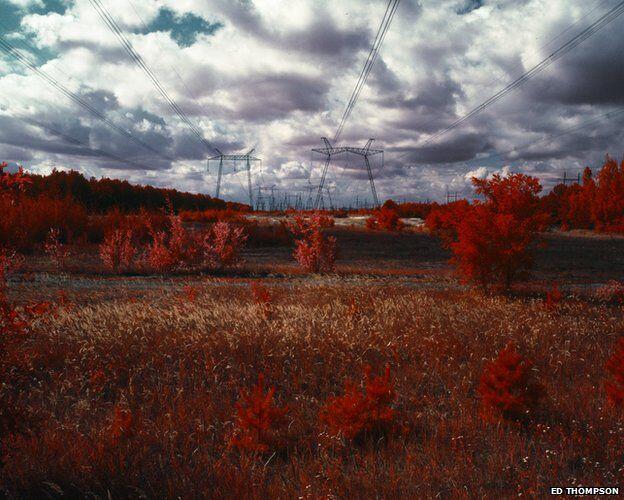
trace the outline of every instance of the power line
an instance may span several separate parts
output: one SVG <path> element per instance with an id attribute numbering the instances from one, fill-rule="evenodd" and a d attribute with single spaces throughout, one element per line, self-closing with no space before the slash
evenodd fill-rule
<path id="1" fill-rule="evenodd" d="M 384 40 L 393 18 L 401 0 L 389 0 L 389 1 L 369 54 L 351 95 L 350 99 L 344 112 L 337 130 L 334 136 L 333 143 L 337 142 L 348 119 L 356 103 L 360 93 L 367 80 Z"/>
<path id="2" fill-rule="evenodd" d="M 429 144 L 436 139 L 465 122 L 485 109 L 492 104 L 498 101 L 562 57 L 620 16 L 624 11 L 624 1 L 619 3 L 613 8 L 581 32 L 553 52 L 544 59 L 522 75 L 469 112 L 426 140 L 423 145 Z"/>
<path id="3" fill-rule="evenodd" d="M 189 127 L 191 131 L 204 146 L 209 150 L 213 150 L 219 153 L 218 149 L 211 145 L 203 136 L 200 130 L 194 125 L 186 114 L 175 101 L 171 98 L 158 79 L 119 27 L 113 17 L 100 0 L 89 0 L 92 5 L 102 20 L 119 40 L 121 44 L 135 64 L 141 68 L 167 103 L 183 122 Z"/>
<path id="4" fill-rule="evenodd" d="M 590 16 L 594 12 L 605 4 L 609 0 L 601 0 L 597 2 L 598 3 L 581 17 L 553 36 L 545 43 L 541 45 L 538 49 L 540 53 L 545 51 L 550 46 L 582 21 Z M 486 95 L 486 91 L 488 91 L 491 86 L 502 81 L 506 77 L 510 75 L 512 70 L 514 71 L 519 68 L 524 72 L 524 67 L 522 62 L 520 62 L 515 64 L 498 76 L 488 81 L 488 83 L 483 85 L 483 89 L 478 95 L 480 99 Z"/>
<path id="5" fill-rule="evenodd" d="M 586 128 L 600 121 L 605 118 L 612 118 L 624 113 L 624 107 L 621 107 L 601 114 L 579 124 L 571 126 L 555 134 L 508 150 L 500 153 L 496 153 L 483 158 L 480 158 L 479 161 L 489 160 L 498 157 L 502 158 L 507 157 L 512 153 L 525 150 L 541 144 L 548 144 L 559 138 Z"/>
<path id="6" fill-rule="evenodd" d="M 125 137 L 162 158 L 172 163 L 177 161 L 169 156 L 162 153 L 121 127 L 117 125 L 110 120 L 102 113 L 78 95 L 70 90 L 53 77 L 37 66 L 30 60 L 22 54 L 3 37 L 0 34 L 0 49 L 8 55 L 12 57 L 25 67 L 33 72 L 43 80 L 68 98 L 72 101 L 88 111 L 97 118 L 111 128 Z"/>

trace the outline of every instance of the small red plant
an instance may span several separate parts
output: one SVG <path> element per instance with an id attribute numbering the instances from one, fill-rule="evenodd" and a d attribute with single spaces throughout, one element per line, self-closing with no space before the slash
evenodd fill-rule
<path id="1" fill-rule="evenodd" d="M 613 354 L 608 361 L 606 365 L 606 370 L 611 378 L 605 384 L 608 400 L 612 405 L 620 408 L 624 406 L 624 338 L 620 338 L 617 343 Z"/>
<path id="2" fill-rule="evenodd" d="M 375 211 L 371 217 L 366 220 L 366 227 L 370 229 L 387 231 L 392 232 L 399 232 L 403 230 L 404 224 L 397 210 L 384 205 L 379 210 Z"/>
<path id="3" fill-rule="evenodd" d="M 130 410 L 119 405 L 116 405 L 114 409 L 110 429 L 110 438 L 111 444 L 116 445 L 123 439 L 129 436 L 132 430 L 133 419 L 133 415 Z"/>
<path id="4" fill-rule="evenodd" d="M 550 290 L 547 291 L 544 303 L 545 307 L 549 310 L 553 310 L 557 308 L 557 307 L 561 302 L 563 298 L 563 295 L 558 286 L 559 285 L 555 283 Z"/>
<path id="5" fill-rule="evenodd" d="M 209 262 L 218 269 L 229 268 L 241 262 L 241 253 L 247 239 L 243 227 L 237 227 L 230 223 L 224 221 L 220 221 L 213 224 L 209 234 L 205 240 L 205 246 L 206 256 Z"/>
<path id="6" fill-rule="evenodd" d="M 500 351 L 497 358 L 485 366 L 478 389 L 482 404 L 484 417 L 489 420 L 504 420 L 518 422 L 526 422 L 532 417 L 545 393 L 543 385 L 533 381 L 531 374 L 532 363 L 518 354 L 512 344 L 510 344 Z"/>
<path id="7" fill-rule="evenodd" d="M 69 254 L 67 249 L 60 240 L 60 231 L 55 228 L 49 230 L 49 232 L 44 245 L 44 250 L 47 256 L 57 269 L 61 269 L 65 268 Z"/>
<path id="8" fill-rule="evenodd" d="M 274 400 L 275 388 L 271 387 L 265 392 L 264 374 L 260 374 L 256 385 L 248 392 L 243 392 L 236 406 L 237 413 L 236 418 L 236 430 L 230 441 L 230 446 L 243 450 L 263 453 L 271 450 L 276 451 L 283 447 L 284 443 L 283 431 L 286 423 L 287 406 L 281 407 L 275 405 Z"/>
<path id="9" fill-rule="evenodd" d="M 274 298 L 268 287 L 260 283 L 252 282 L 250 285 L 251 294 L 254 301 L 260 308 L 263 314 L 266 319 L 270 319 L 272 315 L 273 311 L 273 300 Z"/>
<path id="10" fill-rule="evenodd" d="M 130 268 L 133 260 L 136 253 L 136 249 L 133 243 L 133 235 L 131 230 L 121 230 L 117 229 L 108 234 L 99 248 L 100 257 L 106 269 L 113 272 L 126 271 Z"/>
<path id="11" fill-rule="evenodd" d="M 182 300 L 187 303 L 194 303 L 197 299 L 199 291 L 197 288 L 191 285 L 187 285 L 183 287 L 183 295 Z"/>
<path id="12" fill-rule="evenodd" d="M 342 396 L 332 397 L 322 409 L 319 417 L 327 426 L 330 433 L 341 436 L 351 440 L 362 438 L 367 433 L 379 434 L 387 431 L 394 417 L 394 411 L 391 406 L 395 398 L 395 392 L 390 380 L 390 367 L 386 366 L 384 376 L 371 377 L 371 368 L 367 366 L 364 392 L 360 390 L 352 381 L 347 381 L 345 385 L 345 392 Z"/>
<path id="13" fill-rule="evenodd" d="M 289 228 L 296 237 L 294 254 L 295 259 L 305 271 L 314 273 L 319 272 L 331 272 L 335 269 L 336 251 L 336 239 L 323 234 L 322 230 L 327 227 L 331 227 L 334 223 L 333 218 L 318 213 L 309 218 L 297 216 L 289 223 Z"/>

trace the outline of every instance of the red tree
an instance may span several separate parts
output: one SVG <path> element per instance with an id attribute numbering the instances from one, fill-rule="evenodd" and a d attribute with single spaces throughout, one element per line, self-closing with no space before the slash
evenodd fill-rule
<path id="1" fill-rule="evenodd" d="M 239 449 L 255 452 L 266 452 L 270 450 L 276 451 L 284 445 L 283 432 L 286 422 L 286 415 L 289 407 L 278 407 L 274 402 L 275 388 L 271 387 L 265 394 L 264 376 L 261 374 L 258 379 L 258 383 L 248 392 L 243 392 L 239 401 L 236 406 L 237 411 L 235 432 L 230 441 L 230 445 Z"/>
<path id="2" fill-rule="evenodd" d="M 457 202 L 445 208 L 432 211 L 427 220 L 427 225 L 434 234 L 439 236 L 443 242 L 453 253 L 452 261 L 456 266 L 459 273 L 465 280 L 480 283 L 484 288 L 493 283 L 509 288 L 514 281 L 525 274 L 532 264 L 533 252 L 539 231 L 545 227 L 548 218 L 540 211 L 540 204 L 538 196 L 541 187 L 537 179 L 521 174 L 513 174 L 507 177 L 495 175 L 490 179 L 472 179 L 478 193 L 484 197 L 485 201 L 476 201 L 471 205 L 466 202 Z"/>
<path id="3" fill-rule="evenodd" d="M 365 433 L 380 433 L 386 431 L 394 416 L 394 411 L 391 406 L 395 398 L 395 392 L 390 381 L 390 370 L 388 365 L 383 376 L 371 377 L 371 367 L 366 368 L 365 388 L 363 392 L 351 381 L 347 381 L 345 385 L 345 393 L 341 396 L 330 398 L 327 403 L 322 409 L 320 415 L 321 420 L 325 423 L 332 434 L 343 436 L 348 439 L 362 438 Z"/>
<path id="4" fill-rule="evenodd" d="M 294 257 L 301 267 L 308 272 L 329 272 L 333 271 L 335 267 L 336 251 L 336 238 L 327 236 L 323 232 L 323 228 L 334 226 L 334 220 L 322 214 L 318 213 L 308 218 L 297 216 L 289 223 L 288 228 L 295 236 L 295 246 Z"/>
<path id="5" fill-rule="evenodd" d="M 532 417 L 545 393 L 543 386 L 533 381 L 531 374 L 532 363 L 517 353 L 513 346 L 510 344 L 499 353 L 497 358 L 485 366 L 478 389 L 484 412 L 484 417 L 488 419 L 502 419 L 519 422 L 524 422 Z"/>
<path id="6" fill-rule="evenodd" d="M 624 159 L 619 166 L 615 160 L 607 156 L 604 164 L 597 176 L 597 181 L 595 186 L 593 195 L 592 212 L 595 228 L 600 231 L 611 232 L 624 232 Z"/>
<path id="7" fill-rule="evenodd" d="M 380 209 L 375 211 L 366 221 L 367 228 L 395 232 L 399 232 L 404 228 L 404 224 L 400 217 L 397 208 L 384 204 Z"/>

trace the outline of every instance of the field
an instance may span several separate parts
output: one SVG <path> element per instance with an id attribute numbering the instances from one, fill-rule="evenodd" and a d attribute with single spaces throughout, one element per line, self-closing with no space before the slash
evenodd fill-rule
<path id="1" fill-rule="evenodd" d="M 2 444 L 2 483 L 9 497 L 168 497 L 301 498 L 496 497 L 545 495 L 552 486 L 619 486 L 624 478 L 624 425 L 621 412 L 607 403 L 605 366 L 624 330 L 624 308 L 595 293 L 610 280 L 624 280 L 624 238 L 583 232 L 545 234 L 547 245 L 538 252 L 532 279 L 518 283 L 510 293 L 486 294 L 459 281 L 438 241 L 419 228 L 392 234 L 339 225 L 327 231 L 337 238 L 338 258 L 334 274 L 306 274 L 296 267 L 290 246 L 246 249 L 242 266 L 224 273 L 108 276 L 97 272 L 97 247 L 76 247 L 64 272 L 53 268 L 45 254 L 34 252 L 8 281 L 9 298 L 22 306 L 39 301 L 49 302 L 49 311 L 35 318 L 22 348 L 23 362 L 11 369 L 10 382 L 2 388 L 5 420 L 15 425 Z M 479 385 L 483 370 L 510 341 L 532 365 L 530 376 L 542 385 L 545 393 L 530 422 L 492 420 L 485 415 Z M 368 431 L 348 436 L 349 414 L 335 412 L 331 419 L 324 416 L 352 381 L 351 398 L 375 385 L 388 401 Z M 563 295 L 553 304 L 543 300 L 555 281 Z M 249 394 L 263 374 L 264 386 Z M 342 435 L 330 432 L 343 425 Z"/>

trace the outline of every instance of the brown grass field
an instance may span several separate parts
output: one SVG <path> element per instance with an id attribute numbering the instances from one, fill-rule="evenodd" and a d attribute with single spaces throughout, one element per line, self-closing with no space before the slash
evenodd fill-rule
<path id="1" fill-rule="evenodd" d="M 17 428 L 2 443 L 1 484 L 7 497 L 192 498 L 492 498 L 545 496 L 552 486 L 624 486 L 624 421 L 622 413 L 607 404 L 604 387 L 606 363 L 617 340 L 624 335 L 624 307 L 595 300 L 594 289 L 609 280 L 624 280 L 624 238 L 555 233 L 547 235 L 548 246 L 539 252 L 532 280 L 518 285 L 512 294 L 488 296 L 460 284 L 447 264 L 448 255 L 425 233 L 391 234 L 336 228 L 340 253 L 335 275 L 306 275 L 298 271 L 287 247 L 248 249 L 244 266 L 230 274 L 197 276 L 101 276 L 95 271 L 96 249 L 81 248 L 66 272 L 53 271 L 44 255 L 29 256 L 22 271 L 9 281 L 9 296 L 21 305 L 37 300 L 52 301 L 52 311 L 37 318 L 24 346 L 29 357 L 1 389 L 5 416 L 13 411 Z M 532 376 L 545 386 L 546 396 L 529 425 L 484 420 L 477 388 L 483 368 L 510 340 L 533 365 Z M 378 375 L 388 366 L 395 394 L 392 429 L 353 441 L 331 435 L 318 415 L 330 397 L 342 394 L 347 380 L 361 385 L 367 365 Z M 253 387 L 261 373 L 275 390 L 275 404 L 288 407 L 278 449 L 252 453 L 229 446 L 236 428 L 236 405 L 241 393 Z M 565 298 L 554 307 L 545 307 L 543 294 L 556 280 Z M 271 297 L 266 304 L 255 301 L 249 283 L 266 285 Z"/>

